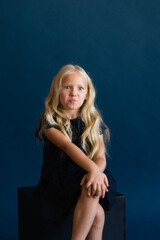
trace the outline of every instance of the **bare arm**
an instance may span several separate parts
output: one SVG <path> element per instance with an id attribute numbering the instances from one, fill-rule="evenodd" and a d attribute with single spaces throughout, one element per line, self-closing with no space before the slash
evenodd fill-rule
<path id="1" fill-rule="evenodd" d="M 47 138 L 58 147 L 63 151 L 76 163 L 81 167 L 88 172 L 91 172 L 95 167 L 95 169 L 97 168 L 96 164 L 83 153 L 83 151 L 74 144 L 60 131 L 54 128 L 50 128 L 45 130 L 44 129 L 44 133 Z"/>
<path id="2" fill-rule="evenodd" d="M 74 144 L 60 131 L 54 128 L 51 128 L 44 130 L 44 133 L 47 138 L 54 144 L 66 153 L 71 159 L 85 170 L 88 172 L 83 183 L 86 183 L 86 187 L 87 189 L 91 186 L 93 185 L 95 190 L 100 189 L 99 191 L 103 192 L 103 194 L 106 190 L 107 185 L 108 187 L 108 182 L 106 177 L 103 173 L 99 168 L 95 162 L 87 157 L 80 148 L 79 148 Z"/>
<path id="3" fill-rule="evenodd" d="M 99 147 L 93 158 L 93 160 L 98 166 L 103 173 L 104 169 L 105 171 L 106 165 L 105 150 L 103 138 L 103 135 L 100 135 L 99 138 Z"/>
<path id="4" fill-rule="evenodd" d="M 66 153 L 71 159 L 89 173 L 85 176 L 83 183 L 86 183 L 87 190 L 91 186 L 93 186 L 94 192 L 96 192 L 98 188 L 98 194 L 102 196 L 102 198 L 105 194 L 106 188 L 108 186 L 108 182 L 107 178 L 99 168 L 97 164 L 92 160 L 87 157 L 80 148 L 79 148 L 74 144 L 60 131 L 54 128 L 51 128 L 44 130 L 44 133 L 47 138 L 54 144 Z M 98 153 L 97 156 L 101 156 Z"/>
<path id="5" fill-rule="evenodd" d="M 93 158 L 93 160 L 99 168 L 102 173 L 105 170 L 106 166 L 105 150 L 103 138 L 103 135 L 100 135 L 99 138 L 99 147 Z M 105 195 L 105 191 L 98 187 L 95 186 L 97 185 L 91 184 L 93 185 L 88 188 L 88 195 L 93 197 L 95 196 L 99 196 L 104 197 Z M 86 181 L 87 177 L 88 174 L 86 174 L 82 179 L 81 184 L 82 184 Z M 107 177 L 105 175 L 105 179 L 106 187 L 110 186 L 109 185 Z M 106 190 L 107 191 L 108 191 L 107 187 Z"/>

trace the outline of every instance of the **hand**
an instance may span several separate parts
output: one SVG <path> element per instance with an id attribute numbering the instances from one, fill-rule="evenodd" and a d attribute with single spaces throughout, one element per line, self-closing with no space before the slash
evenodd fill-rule
<path id="1" fill-rule="evenodd" d="M 108 192 L 109 191 L 107 187 L 106 187 L 105 191 L 102 191 L 99 189 L 98 188 L 93 196 L 92 187 L 91 185 L 88 189 L 88 196 L 90 196 L 94 198 L 98 196 L 102 198 L 106 197 L 105 196 L 105 192 Z M 108 179 L 107 180 L 108 182 Z"/>
<path id="2" fill-rule="evenodd" d="M 92 195 L 92 187 L 91 185 L 88 189 L 88 196 L 89 196 L 94 198 L 98 196 L 104 198 L 105 196 L 105 192 L 100 192 L 102 191 L 97 189 L 96 193 L 94 194 L 96 195 Z M 107 187 L 105 191 L 108 191 Z"/>
<path id="3" fill-rule="evenodd" d="M 105 192 L 108 192 L 109 191 L 107 187 L 106 187 L 105 191 L 102 192 L 101 189 L 97 189 L 94 195 L 92 193 L 92 187 L 91 185 L 88 189 L 88 196 L 90 196 L 94 198 L 94 197 L 98 196 L 104 198 L 105 196 Z M 108 183 L 107 186 L 109 186 Z M 107 180 L 108 182 L 108 179 Z"/>
<path id="4" fill-rule="evenodd" d="M 95 167 L 92 171 L 85 175 L 84 176 L 81 181 L 80 185 L 84 185 L 82 184 L 86 183 L 86 187 L 88 190 L 88 196 L 93 196 L 91 197 L 100 196 L 103 198 L 104 198 L 105 194 L 106 191 L 108 191 L 107 187 L 109 186 L 107 177 L 106 176 L 104 173 L 100 171 L 98 167 Z"/>

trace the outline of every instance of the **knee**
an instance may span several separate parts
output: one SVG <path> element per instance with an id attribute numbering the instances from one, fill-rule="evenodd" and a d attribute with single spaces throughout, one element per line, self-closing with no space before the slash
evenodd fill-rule
<path id="1" fill-rule="evenodd" d="M 100 204 L 98 204 L 97 209 L 96 215 L 93 223 L 95 226 L 96 227 L 102 227 L 104 224 L 105 218 L 105 214 L 103 209 Z"/>
<path id="2" fill-rule="evenodd" d="M 90 197 L 88 196 L 88 192 L 85 186 L 83 185 L 81 189 L 81 193 L 78 200 L 77 204 L 77 208 L 82 209 L 85 207 L 93 208 L 97 208 L 97 205 L 99 201 L 99 196 L 95 197 L 96 198 Z"/>
<path id="3" fill-rule="evenodd" d="M 99 196 L 95 196 L 93 199 L 93 197 L 89 197 L 88 195 L 88 191 L 85 185 L 83 184 L 81 188 L 81 193 L 80 197 L 81 199 L 85 199 L 86 202 L 86 200 L 91 202 L 95 202 L 95 204 L 99 202 Z"/>

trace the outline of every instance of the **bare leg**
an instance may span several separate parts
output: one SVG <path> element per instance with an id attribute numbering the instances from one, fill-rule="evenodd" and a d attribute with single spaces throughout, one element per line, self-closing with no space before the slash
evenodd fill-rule
<path id="1" fill-rule="evenodd" d="M 105 218 L 104 211 L 100 204 L 98 204 L 97 211 L 96 215 L 91 228 L 87 236 L 86 240 L 102 240 L 102 236 L 104 224 Z"/>
<path id="2" fill-rule="evenodd" d="M 94 220 L 97 212 L 97 208 L 99 203 L 99 197 L 94 197 L 96 198 L 90 197 L 88 197 L 86 188 L 83 184 L 80 197 L 76 205 L 74 213 L 73 224 L 72 236 L 71 240 L 85 240 L 90 230 Z"/>

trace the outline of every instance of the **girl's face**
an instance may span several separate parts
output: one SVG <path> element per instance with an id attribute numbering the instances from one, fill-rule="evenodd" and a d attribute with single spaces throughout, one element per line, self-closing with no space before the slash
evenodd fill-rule
<path id="1" fill-rule="evenodd" d="M 62 86 L 60 92 L 60 98 L 59 100 L 63 108 L 67 115 L 70 119 L 75 118 L 78 116 L 78 112 L 80 108 L 83 104 L 87 96 L 87 85 L 86 81 L 83 77 L 79 72 L 74 72 L 74 73 L 66 75 L 63 79 L 62 82 Z"/>

